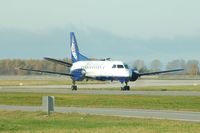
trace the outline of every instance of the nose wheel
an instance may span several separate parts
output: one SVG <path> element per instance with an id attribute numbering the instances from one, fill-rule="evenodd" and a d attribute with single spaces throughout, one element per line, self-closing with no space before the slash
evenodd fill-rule
<path id="1" fill-rule="evenodd" d="M 121 91 L 130 91 L 130 86 L 128 86 L 128 82 L 124 82 L 127 84 L 125 86 L 121 87 Z"/>
<path id="2" fill-rule="evenodd" d="M 130 91 L 130 86 L 123 86 L 125 87 L 121 87 L 121 91 Z"/>
<path id="3" fill-rule="evenodd" d="M 72 80 L 72 86 L 71 87 L 72 91 L 77 91 L 77 87 L 74 80 L 73 82 Z"/>

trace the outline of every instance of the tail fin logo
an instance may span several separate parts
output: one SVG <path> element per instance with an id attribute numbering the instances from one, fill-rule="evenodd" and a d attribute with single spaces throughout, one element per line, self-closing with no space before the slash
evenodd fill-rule
<path id="1" fill-rule="evenodd" d="M 71 48 L 72 54 L 76 61 L 77 59 L 78 61 L 78 57 L 76 53 L 75 42 L 73 40 Z"/>

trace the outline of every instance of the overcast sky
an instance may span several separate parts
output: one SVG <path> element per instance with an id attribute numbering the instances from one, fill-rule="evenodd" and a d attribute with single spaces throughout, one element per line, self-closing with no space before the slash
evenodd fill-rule
<path id="1" fill-rule="evenodd" d="M 0 0 L 0 58 L 33 58 L 40 59 L 44 56 L 48 56 L 58 58 L 63 58 L 69 55 L 69 32 L 74 31 L 77 37 L 80 49 L 86 55 L 99 58 L 110 57 L 114 59 L 121 59 L 128 62 L 137 59 L 141 59 L 148 61 L 155 59 L 166 61 L 173 59 L 195 59 L 199 60 L 200 56 L 199 52 L 200 48 L 200 0 L 112 0 Z"/>

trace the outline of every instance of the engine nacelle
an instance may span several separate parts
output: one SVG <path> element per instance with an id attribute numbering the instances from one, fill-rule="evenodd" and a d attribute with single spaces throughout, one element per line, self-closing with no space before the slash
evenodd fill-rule
<path id="1" fill-rule="evenodd" d="M 132 75 L 130 79 L 130 81 L 136 81 L 139 77 L 139 72 L 136 70 L 132 70 Z"/>
<path id="2" fill-rule="evenodd" d="M 86 71 L 83 69 L 77 69 L 75 70 L 74 70 L 70 73 L 74 76 L 71 76 L 72 80 L 78 81 L 82 81 L 85 77 Z"/>

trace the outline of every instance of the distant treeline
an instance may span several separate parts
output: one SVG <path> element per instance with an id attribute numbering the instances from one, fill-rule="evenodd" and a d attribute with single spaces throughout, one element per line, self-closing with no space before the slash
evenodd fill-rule
<path id="1" fill-rule="evenodd" d="M 17 67 L 31 68 L 33 69 L 46 70 L 62 72 L 69 72 L 69 68 L 66 67 L 62 65 L 53 63 L 45 60 L 39 60 L 31 59 L 27 60 L 17 59 L 4 59 L 0 60 L 0 75 L 38 75 L 39 73 L 32 72 L 26 71 L 22 71 L 14 69 Z M 200 71 L 199 62 L 198 60 L 189 60 L 187 61 L 182 59 L 174 60 L 173 60 L 169 62 L 164 66 L 160 60 L 154 59 L 156 60 L 151 61 L 150 64 L 144 64 L 146 63 L 142 60 L 136 60 L 132 62 L 130 66 L 133 68 L 135 68 L 140 72 L 146 72 L 159 71 L 165 69 L 170 69 L 183 68 L 186 70 L 183 72 L 179 73 L 179 74 L 198 75 L 200 74 L 199 69 Z M 69 62 L 71 61 L 67 59 L 63 59 L 63 61 L 67 61 Z"/>
<path id="2" fill-rule="evenodd" d="M 178 74 L 193 75 L 198 75 L 200 74 L 199 69 L 200 69 L 199 62 L 198 60 L 187 60 L 187 61 L 182 59 L 178 59 L 170 61 L 164 66 L 163 65 L 161 61 L 156 59 L 152 61 L 151 61 L 149 65 L 148 63 L 148 67 L 143 60 L 137 60 L 132 63 L 132 66 L 138 70 L 140 72 L 147 72 L 158 71 L 162 70 L 163 67 L 165 70 L 176 69 L 183 68 L 184 70 L 185 71 L 179 72 L 178 73 Z"/>
<path id="3" fill-rule="evenodd" d="M 62 65 L 54 63 L 44 60 L 39 60 L 31 59 L 27 60 L 17 59 L 2 59 L 4 60 L 0 60 L 0 75 L 39 75 L 40 73 L 25 71 L 23 71 L 15 69 L 15 68 L 20 67 L 29 68 L 33 69 L 46 70 L 62 72 L 69 72 L 69 69 L 66 67 Z M 63 60 L 66 61 L 66 59 Z"/>

